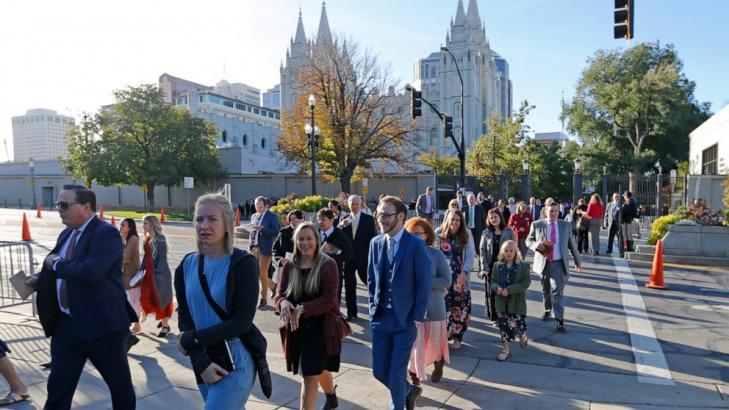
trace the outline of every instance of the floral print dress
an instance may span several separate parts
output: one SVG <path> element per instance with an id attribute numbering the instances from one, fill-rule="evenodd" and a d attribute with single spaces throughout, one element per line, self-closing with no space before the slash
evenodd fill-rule
<path id="1" fill-rule="evenodd" d="M 452 282 L 447 291 L 445 299 L 447 314 L 447 321 L 448 339 L 462 341 L 464 335 L 468 325 L 471 309 L 471 295 L 469 289 L 458 283 L 458 277 L 463 271 L 463 255 L 464 251 L 454 239 L 441 239 L 440 248 L 443 253 L 449 262 L 452 273 Z"/>
<path id="2" fill-rule="evenodd" d="M 525 315 L 519 315 L 508 312 L 499 312 L 498 320 L 502 342 L 513 341 L 517 337 L 521 337 L 526 331 L 526 324 Z M 500 271 L 495 273 L 499 275 L 499 287 L 506 288 L 515 282 L 517 273 L 518 265 L 515 263 L 508 266 L 504 264 L 500 265 Z M 508 297 L 505 305 L 508 306 Z"/>

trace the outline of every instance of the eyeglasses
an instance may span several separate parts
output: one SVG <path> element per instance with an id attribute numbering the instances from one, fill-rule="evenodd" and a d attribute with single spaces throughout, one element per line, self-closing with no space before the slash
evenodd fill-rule
<path id="1" fill-rule="evenodd" d="M 374 216 L 375 216 L 376 219 L 388 219 L 396 215 L 396 213 L 392 213 L 376 212 Z"/>
<path id="2" fill-rule="evenodd" d="M 71 205 L 78 204 L 78 202 L 66 202 L 60 201 L 58 202 L 57 202 L 53 205 L 59 210 L 67 210 Z"/>

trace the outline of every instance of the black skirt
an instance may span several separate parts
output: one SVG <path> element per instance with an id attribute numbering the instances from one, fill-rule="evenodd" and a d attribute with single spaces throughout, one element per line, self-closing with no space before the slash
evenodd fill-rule
<path id="1" fill-rule="evenodd" d="M 0 340 L 0 358 L 4 358 L 5 357 L 7 353 L 11 353 L 11 352 L 7 344 L 1 339 Z"/>
<path id="2" fill-rule="evenodd" d="M 323 324 L 324 322 L 324 315 L 310 317 L 301 317 L 299 320 L 299 328 L 290 334 L 289 352 L 289 357 L 287 360 L 287 371 L 297 374 L 301 373 L 304 376 L 316 376 L 321 374 L 324 370 L 338 372 L 340 365 L 340 355 L 327 355 L 325 345 Z"/>

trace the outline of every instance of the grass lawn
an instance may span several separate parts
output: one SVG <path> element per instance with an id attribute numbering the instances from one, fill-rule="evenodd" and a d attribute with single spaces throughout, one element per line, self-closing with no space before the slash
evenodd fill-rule
<path id="1" fill-rule="evenodd" d="M 104 210 L 104 217 L 109 220 L 113 214 L 119 223 L 120 219 L 128 218 L 132 218 L 136 220 L 141 220 L 145 216 L 149 214 L 154 215 L 159 219 L 160 217 L 160 213 L 150 212 L 126 211 L 124 210 Z M 165 221 L 192 221 L 192 217 L 188 218 L 186 214 L 182 214 L 165 212 Z"/>

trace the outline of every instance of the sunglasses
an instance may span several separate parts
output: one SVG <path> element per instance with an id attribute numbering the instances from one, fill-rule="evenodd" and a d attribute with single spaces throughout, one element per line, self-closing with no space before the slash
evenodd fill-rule
<path id="1" fill-rule="evenodd" d="M 67 202 L 59 201 L 54 204 L 57 209 L 60 210 L 67 210 L 71 205 L 78 204 L 78 202 Z"/>

